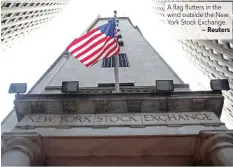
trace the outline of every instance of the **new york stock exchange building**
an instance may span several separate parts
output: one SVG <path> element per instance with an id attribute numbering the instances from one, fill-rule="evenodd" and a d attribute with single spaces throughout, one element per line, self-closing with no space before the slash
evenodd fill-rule
<path id="1" fill-rule="evenodd" d="M 225 90 L 228 82 L 224 80 L 217 80 L 211 81 L 212 91 L 190 91 L 189 85 L 184 83 L 156 51 L 146 40 L 138 27 L 133 25 L 129 17 L 118 17 L 118 39 L 121 49 L 119 56 L 119 70 L 120 92 L 115 92 L 114 65 L 114 58 L 110 58 L 100 61 L 92 67 L 87 68 L 65 51 L 59 57 L 29 91 L 25 94 L 17 92 L 26 89 L 26 84 L 12 84 L 9 91 L 15 93 L 14 108 L 2 123 L 2 166 L 90 166 L 94 165 L 103 166 L 145 166 L 168 165 L 176 166 L 181 165 L 233 165 L 233 132 L 228 130 L 220 118 L 224 101 L 221 90 Z M 86 31 L 88 31 L 107 22 L 111 18 L 103 18 L 97 17 Z"/>

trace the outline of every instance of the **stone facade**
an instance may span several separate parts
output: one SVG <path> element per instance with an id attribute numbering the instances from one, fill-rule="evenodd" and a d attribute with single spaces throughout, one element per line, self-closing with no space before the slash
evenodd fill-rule
<path id="1" fill-rule="evenodd" d="M 125 86 L 120 87 L 121 93 L 114 93 L 114 87 L 108 85 L 114 83 L 113 68 L 102 68 L 102 62 L 97 63 L 94 67 L 88 68 L 64 52 L 38 81 L 28 94 L 16 95 L 14 103 L 16 109 L 2 122 L 2 165 L 26 166 L 33 165 L 158 165 L 232 165 L 232 159 L 233 133 L 226 128 L 224 124 L 219 120 L 222 110 L 224 99 L 220 91 L 205 91 L 191 92 L 188 85 L 181 80 L 144 38 L 138 27 L 134 27 L 129 18 L 121 17 L 118 22 L 124 45 L 120 51 L 128 56 L 129 67 L 119 67 L 120 83 Z M 78 81 L 80 85 L 79 92 L 74 94 L 61 94 L 61 87 L 62 81 Z M 155 85 L 155 80 L 168 80 L 174 80 L 174 92 L 157 92 Z M 106 22 L 110 18 L 98 18 L 87 31 Z"/>

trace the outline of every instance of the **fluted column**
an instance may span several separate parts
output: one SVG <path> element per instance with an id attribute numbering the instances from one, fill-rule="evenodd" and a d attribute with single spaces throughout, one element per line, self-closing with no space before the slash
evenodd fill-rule
<path id="1" fill-rule="evenodd" d="M 207 159 L 208 160 L 214 165 L 219 166 L 233 166 L 233 138 L 231 135 L 225 134 L 220 134 L 212 136 L 203 142 L 201 147 L 200 148 L 200 153 L 203 160 L 203 161 Z"/>
<path id="2" fill-rule="evenodd" d="M 23 137 L 15 136 L 17 137 L 12 137 L 5 141 L 5 144 L 4 142 L 2 148 L 2 152 L 1 161 L 2 161 L 1 165 L 4 166 L 27 166 L 42 165 L 44 160 L 44 156 L 43 147 L 40 142 L 33 141 L 29 138 L 31 137 Z"/>

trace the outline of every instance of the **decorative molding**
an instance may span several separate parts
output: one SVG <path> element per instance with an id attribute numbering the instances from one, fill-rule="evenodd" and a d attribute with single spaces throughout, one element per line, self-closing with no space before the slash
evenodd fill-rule
<path id="1" fill-rule="evenodd" d="M 34 113 L 44 113 L 45 111 L 44 102 L 42 101 L 31 101 L 31 112 Z"/>
<path id="2" fill-rule="evenodd" d="M 86 114 L 88 109 L 88 113 L 98 113 L 107 112 L 110 110 L 118 109 L 124 111 L 135 112 L 139 112 L 143 111 L 152 113 L 155 112 L 187 112 L 200 111 L 200 112 L 204 110 L 210 112 L 220 115 L 221 111 L 218 107 L 222 105 L 224 99 L 223 99 L 222 95 L 217 92 L 173 92 L 169 94 L 159 92 L 151 93 L 139 93 L 141 92 L 133 93 L 104 93 L 96 92 L 96 94 L 86 94 L 82 93 L 74 94 L 39 94 L 41 95 L 34 94 L 16 95 L 16 98 L 14 102 L 17 115 L 17 119 L 21 120 L 22 116 L 29 114 L 36 113 L 52 114 L 69 113 L 75 113 Z M 119 101 L 124 102 L 125 105 L 111 109 L 110 107 L 113 107 L 119 105 Z M 208 101 L 208 105 L 204 103 Z M 91 89 L 88 91 L 92 91 Z"/>
<path id="3" fill-rule="evenodd" d="M 76 108 L 76 101 L 63 101 L 63 112 L 66 113 L 75 113 L 77 109 Z"/>
<path id="4" fill-rule="evenodd" d="M 130 112 L 141 112 L 141 106 L 142 100 L 140 99 L 133 99 L 131 100 L 126 100 L 127 105 L 129 113 Z"/>
<path id="5" fill-rule="evenodd" d="M 95 113 L 100 113 L 107 112 L 108 111 L 108 107 L 110 100 L 106 99 L 107 100 L 93 100 L 94 105 L 95 109 Z"/>

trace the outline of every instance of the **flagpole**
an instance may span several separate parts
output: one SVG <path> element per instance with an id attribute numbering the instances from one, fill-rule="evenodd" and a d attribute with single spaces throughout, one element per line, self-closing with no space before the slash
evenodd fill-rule
<path id="1" fill-rule="evenodd" d="M 120 92 L 119 81 L 119 59 L 118 55 L 115 55 L 114 58 L 114 68 L 115 82 L 115 92 L 118 93 Z M 117 15 L 116 17 L 117 12 L 115 9 L 114 13 L 114 17 L 116 28 L 117 26 Z M 115 38 L 116 38 L 117 41 L 117 33 Z"/>

